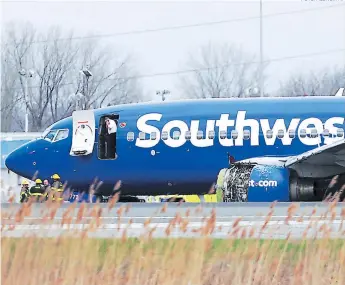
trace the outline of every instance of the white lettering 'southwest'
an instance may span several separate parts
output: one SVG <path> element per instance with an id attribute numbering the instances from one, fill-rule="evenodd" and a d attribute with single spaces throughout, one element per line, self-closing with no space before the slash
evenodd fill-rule
<path id="1" fill-rule="evenodd" d="M 344 125 L 344 121 L 345 119 L 342 117 L 332 117 L 325 122 L 324 127 L 324 128 L 329 130 L 330 134 L 330 136 L 329 137 L 325 137 L 324 142 L 325 145 L 331 144 L 338 140 L 340 139 L 336 137 L 332 138 L 331 135 L 332 135 L 336 136 L 337 132 L 337 127 L 333 126 L 336 124 L 340 125 Z"/>
<path id="2" fill-rule="evenodd" d="M 341 138 L 336 137 L 337 131 L 337 125 L 343 125 L 345 118 L 341 117 L 331 117 L 323 123 L 319 118 L 311 117 L 301 121 L 301 118 L 292 118 L 289 123 L 282 118 L 274 120 L 272 128 L 268 119 L 245 119 L 246 111 L 238 111 L 236 119 L 229 119 L 229 114 L 221 114 L 220 119 L 216 120 L 207 120 L 206 125 L 206 130 L 200 127 L 200 120 L 192 120 L 189 127 L 186 122 L 179 120 L 173 120 L 168 122 L 163 126 L 162 131 L 168 133 L 167 139 L 162 141 L 168 146 L 175 148 L 183 146 L 187 141 L 185 135 L 187 131 L 191 131 L 191 136 L 190 143 L 196 147 L 209 147 L 214 145 L 214 138 L 209 138 L 208 134 L 211 130 L 218 134 L 218 138 L 220 145 L 227 147 L 236 146 L 243 146 L 244 141 L 243 136 L 243 131 L 250 128 L 250 145 L 255 146 L 259 146 L 260 133 L 262 133 L 265 145 L 274 145 L 277 139 L 278 131 L 283 130 L 284 134 L 283 138 L 279 139 L 283 145 L 291 145 L 293 138 L 289 136 L 289 130 L 294 130 L 298 139 L 304 144 L 310 146 L 316 146 L 322 144 L 320 133 L 321 135 L 325 127 L 329 132 L 331 137 L 324 137 L 324 144 L 330 144 Z M 161 139 L 161 132 L 158 128 L 147 123 L 149 121 L 154 121 L 159 122 L 163 115 L 159 113 L 150 113 L 142 116 L 137 120 L 137 127 L 139 131 L 150 135 L 154 131 L 157 136 L 153 139 L 141 140 L 137 137 L 135 145 L 142 148 L 151 148 L 157 145 Z M 238 137 L 235 139 L 229 138 L 228 135 L 231 131 L 229 127 L 238 131 Z M 171 138 L 172 129 L 178 129 L 181 135 L 176 138 Z M 317 129 L 318 137 L 310 137 L 311 129 Z M 302 129 L 306 130 L 307 136 L 303 137 L 300 134 Z M 203 138 L 197 138 L 198 131 L 203 131 Z M 270 129 L 272 132 L 272 138 L 267 136 Z M 221 138 L 223 131 L 227 134 L 227 137 Z M 215 127 L 219 127 L 216 132 Z"/>
<path id="3" fill-rule="evenodd" d="M 301 119 L 293 118 L 290 123 L 289 127 L 287 129 L 284 119 L 277 119 L 274 123 L 273 128 L 270 127 L 269 120 L 267 119 L 261 119 L 260 122 L 264 138 L 265 141 L 267 145 L 274 145 L 277 138 L 278 130 L 283 130 L 284 132 L 284 136 L 282 139 L 282 144 L 285 145 L 291 145 L 293 139 L 289 137 L 288 130 L 293 130 L 297 131 L 297 127 L 300 120 Z M 267 134 L 269 130 L 272 130 L 272 138 L 268 138 Z"/>
<path id="4" fill-rule="evenodd" d="M 254 146 L 258 146 L 259 144 L 259 123 L 257 120 L 253 119 L 245 119 L 246 111 L 239 111 L 237 115 L 236 122 L 236 129 L 238 132 L 238 137 L 235 141 L 235 145 L 238 146 L 243 146 L 243 132 L 245 127 L 250 127 L 250 145 Z"/>
<path id="5" fill-rule="evenodd" d="M 207 133 L 203 132 L 204 138 L 200 139 L 197 138 L 197 134 L 199 130 L 199 125 L 200 121 L 196 120 L 192 120 L 191 123 L 190 131 L 191 131 L 191 144 L 197 147 L 208 147 L 213 145 L 214 144 L 214 140 L 209 138 L 208 135 L 209 131 L 214 131 L 214 128 L 215 120 L 209 120 L 207 121 L 206 132 Z"/>
<path id="6" fill-rule="evenodd" d="M 136 146 L 143 148 L 149 148 L 153 147 L 159 143 L 160 139 L 160 133 L 159 129 L 153 126 L 146 124 L 147 121 L 151 120 L 160 121 L 162 114 L 156 113 L 151 113 L 142 116 L 138 119 L 137 123 L 137 127 L 140 132 L 144 132 L 149 134 L 152 132 L 156 132 L 156 139 L 154 140 L 140 140 L 138 137 L 136 140 Z"/>
<path id="7" fill-rule="evenodd" d="M 178 120 L 174 120 L 169 122 L 165 125 L 164 126 L 162 130 L 164 133 L 164 131 L 168 133 L 168 137 L 167 140 L 164 141 L 166 144 L 167 145 L 174 148 L 179 147 L 185 144 L 186 140 L 186 139 L 184 134 L 188 131 L 188 127 L 186 123 L 182 121 Z M 171 130 L 174 128 L 178 128 L 180 132 L 181 135 L 177 138 L 179 139 L 175 139 L 171 137 Z"/>
<path id="8" fill-rule="evenodd" d="M 228 132 L 228 127 L 234 127 L 235 121 L 233 120 L 229 120 L 229 114 L 221 114 L 220 119 L 216 121 L 216 125 L 219 129 L 218 135 L 219 141 L 222 146 L 227 146 L 225 147 L 233 146 L 233 139 L 226 138 L 222 139 L 220 139 L 220 137 L 221 133 L 225 131 L 227 134 Z"/>

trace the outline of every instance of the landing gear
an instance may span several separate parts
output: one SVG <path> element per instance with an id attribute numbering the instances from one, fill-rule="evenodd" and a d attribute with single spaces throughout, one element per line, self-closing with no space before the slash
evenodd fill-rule
<path id="1" fill-rule="evenodd" d="M 116 202 L 123 203 L 144 203 L 145 201 L 146 200 L 133 196 L 120 196 L 118 201 Z M 96 202 L 97 200 L 98 199 L 100 203 L 107 203 L 111 200 L 113 196 L 109 196 L 101 195 L 97 194 L 99 195 L 94 195 L 94 196 L 92 200 L 94 201 L 92 202 Z"/>
<path id="2" fill-rule="evenodd" d="M 120 196 L 119 201 L 117 202 L 126 203 L 134 203 L 132 202 L 136 203 L 138 202 L 141 203 L 145 203 L 145 200 L 134 196 Z"/>
<path id="3" fill-rule="evenodd" d="M 174 203 L 183 203 L 185 202 L 184 198 L 180 197 L 176 198 L 172 197 L 174 198 L 169 198 L 165 201 L 163 202 Z"/>

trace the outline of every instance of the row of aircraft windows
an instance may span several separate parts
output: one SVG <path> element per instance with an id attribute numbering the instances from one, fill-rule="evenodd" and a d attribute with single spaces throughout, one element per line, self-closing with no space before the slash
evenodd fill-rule
<path id="1" fill-rule="evenodd" d="M 315 138 L 319 136 L 317 129 L 312 129 L 310 133 L 310 138 Z M 250 139 L 250 130 L 243 130 L 243 139 Z M 127 135 L 127 141 L 134 141 L 134 132 L 129 132 Z M 344 130 L 339 128 L 338 127 L 336 135 L 338 137 L 344 137 Z M 308 136 L 306 129 L 302 129 L 300 132 L 300 138 L 304 138 Z M 227 131 L 221 131 L 219 135 L 220 139 L 227 139 Z M 277 138 L 282 139 L 285 135 L 284 130 L 278 130 Z M 238 139 L 238 131 L 234 130 L 231 133 L 231 139 Z M 179 131 L 173 131 L 173 139 L 179 139 L 181 135 Z M 208 139 L 215 139 L 215 131 L 208 131 Z M 197 139 L 204 139 L 203 131 L 199 130 L 197 133 Z M 266 138 L 273 138 L 273 131 L 269 129 L 266 133 Z M 291 139 L 295 138 L 295 130 L 289 130 L 288 135 Z M 326 129 L 320 134 L 326 137 L 330 136 L 330 131 Z M 162 139 L 167 141 L 168 137 L 168 132 L 163 131 L 162 134 Z M 150 135 L 150 140 L 156 140 L 157 136 L 156 132 L 152 132 Z M 191 132 L 187 131 L 185 134 L 185 139 L 190 140 L 191 138 Z M 140 131 L 139 135 L 139 139 L 145 140 L 145 133 Z"/>

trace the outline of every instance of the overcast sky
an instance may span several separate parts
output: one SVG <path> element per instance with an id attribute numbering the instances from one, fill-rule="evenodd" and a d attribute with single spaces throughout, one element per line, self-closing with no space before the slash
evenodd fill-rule
<path id="1" fill-rule="evenodd" d="M 93 1 L 78 2 L 42 1 L 35 2 L 23 1 L 2 2 L 2 23 L 11 21 L 18 22 L 31 21 L 38 30 L 44 31 L 51 25 L 58 25 L 67 30 L 73 27 L 76 35 L 99 34 L 108 34 L 136 30 L 160 28 L 165 27 L 259 16 L 259 1 L 187 2 L 129 2 L 110 1 L 106 2 Z M 281 13 L 337 5 L 341 5 L 334 8 L 263 18 L 263 42 L 265 59 L 270 59 L 322 52 L 337 49 L 345 48 L 345 1 L 263 1 L 263 14 Z M 246 51 L 259 55 L 259 18 L 245 21 L 236 21 L 222 24 L 148 33 L 103 38 L 99 40 L 112 44 L 116 49 L 120 48 L 134 54 L 141 74 L 148 74 L 184 70 L 188 52 L 192 52 L 208 42 L 237 44 L 243 46 Z M 268 92 L 278 87 L 280 81 L 286 80 L 292 73 L 307 72 L 345 64 L 345 50 L 341 52 L 272 62 L 267 72 L 269 78 L 266 82 Z M 177 76 L 158 76 L 150 78 L 141 79 L 147 91 L 154 95 L 156 90 L 169 89 L 173 98 L 178 98 L 181 93 L 176 83 Z"/>

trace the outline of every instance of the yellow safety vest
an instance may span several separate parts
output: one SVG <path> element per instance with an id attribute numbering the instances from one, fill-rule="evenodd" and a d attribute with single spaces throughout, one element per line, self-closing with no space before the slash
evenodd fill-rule
<path id="1" fill-rule="evenodd" d="M 28 199 L 30 194 L 29 192 L 29 188 L 21 188 L 20 197 L 20 201 L 26 202 Z"/>
<path id="2" fill-rule="evenodd" d="M 41 199 L 39 198 L 43 196 L 45 191 L 44 190 L 41 185 L 36 185 L 32 187 L 31 187 L 29 191 L 29 197 L 35 197 L 36 202 L 42 201 L 43 200 L 39 200 Z"/>
<path id="3" fill-rule="evenodd" d="M 52 199 L 53 201 L 57 200 L 59 201 L 63 200 L 62 193 L 60 192 L 63 192 L 63 184 L 59 181 L 55 181 L 52 185 L 51 189 L 52 191 Z M 61 197 L 56 197 L 59 195 Z"/>

